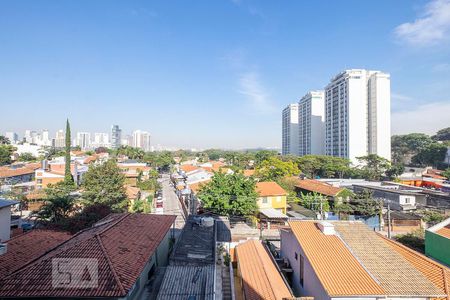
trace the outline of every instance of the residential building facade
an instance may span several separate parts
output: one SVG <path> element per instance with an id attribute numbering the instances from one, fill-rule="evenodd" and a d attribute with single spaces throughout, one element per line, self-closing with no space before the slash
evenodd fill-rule
<path id="1" fill-rule="evenodd" d="M 298 139 L 299 137 L 298 146 L 298 155 L 302 156 L 311 154 L 318 155 L 324 155 L 324 91 L 310 91 L 299 101 L 298 108 Z"/>
<path id="2" fill-rule="evenodd" d="M 145 151 L 150 151 L 150 135 L 148 132 L 140 130 L 135 130 L 133 133 L 133 138 L 132 142 L 133 142 L 132 146 L 136 148 L 139 148 Z"/>
<path id="3" fill-rule="evenodd" d="M 299 140 L 298 135 L 298 110 L 299 106 L 298 103 L 288 105 L 283 111 L 282 114 L 282 155 L 292 154 L 293 155 L 298 155 L 298 144 Z"/>
<path id="4" fill-rule="evenodd" d="M 83 150 L 86 150 L 90 148 L 91 140 L 91 134 L 88 132 L 78 132 L 77 135 L 77 141 L 76 145 L 80 147 L 82 151 Z"/>
<path id="5" fill-rule="evenodd" d="M 385 73 L 360 69 L 344 70 L 332 79 L 325 89 L 325 154 L 349 159 L 356 164 L 358 157 L 370 154 L 376 154 L 389 160 L 391 159 L 390 138 L 390 75 Z"/>

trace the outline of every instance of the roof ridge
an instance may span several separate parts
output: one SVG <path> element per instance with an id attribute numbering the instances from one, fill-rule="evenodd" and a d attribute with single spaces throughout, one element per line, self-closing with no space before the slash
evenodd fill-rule
<path id="1" fill-rule="evenodd" d="M 127 295 L 126 291 L 125 291 L 121 281 L 116 272 L 112 264 L 111 260 L 107 251 L 103 244 L 99 235 L 97 233 L 95 236 L 99 243 L 102 251 L 104 254 L 107 261 L 109 267 L 123 295 Z"/>
<path id="2" fill-rule="evenodd" d="M 446 271 L 443 267 L 442 269 L 444 284 L 444 290 L 447 294 L 447 299 L 450 300 L 450 294 L 449 287 L 447 279 L 447 269 Z"/>

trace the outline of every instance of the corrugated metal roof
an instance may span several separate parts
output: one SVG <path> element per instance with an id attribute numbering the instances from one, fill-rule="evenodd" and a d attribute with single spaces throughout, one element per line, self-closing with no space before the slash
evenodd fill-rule
<path id="1" fill-rule="evenodd" d="M 215 270 L 214 265 L 200 266 L 190 266 L 172 265 L 167 267 L 162 284 L 159 291 L 157 299 L 160 300 L 186 300 L 190 297 L 195 297 L 196 300 L 211 300 L 215 299 L 214 292 L 215 287 L 214 284 L 214 274 Z"/>

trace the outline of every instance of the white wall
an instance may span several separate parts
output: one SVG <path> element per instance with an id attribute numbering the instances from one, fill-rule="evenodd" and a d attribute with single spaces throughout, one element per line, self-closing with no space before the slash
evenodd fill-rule
<path id="1" fill-rule="evenodd" d="M 0 242 L 4 242 L 10 239 L 11 225 L 11 207 L 9 206 L 5 206 L 7 207 L 0 208 Z"/>
<path id="2" fill-rule="evenodd" d="M 281 230 L 281 257 L 287 258 L 293 270 L 292 287 L 295 296 L 312 296 L 316 300 L 329 300 L 330 298 L 326 292 L 311 266 L 293 233 L 286 230 Z M 304 277 L 303 288 L 300 284 L 300 254 L 304 257 Z M 297 261 L 295 258 L 295 252 L 298 256 Z"/>

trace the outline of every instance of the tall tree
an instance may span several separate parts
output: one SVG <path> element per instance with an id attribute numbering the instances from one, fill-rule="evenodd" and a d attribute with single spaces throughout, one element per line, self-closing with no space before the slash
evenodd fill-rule
<path id="1" fill-rule="evenodd" d="M 444 161 L 447 150 L 447 146 L 439 143 L 432 143 L 423 148 L 412 158 L 412 162 L 419 165 L 424 166 L 430 165 L 436 167 Z"/>
<path id="2" fill-rule="evenodd" d="M 9 138 L 8 138 L 4 136 L 0 135 L 0 145 L 6 145 L 10 144 L 10 142 Z"/>
<path id="3" fill-rule="evenodd" d="M 109 160 L 106 162 L 96 166 L 91 166 L 84 176 L 82 186 L 83 190 L 82 198 L 86 201 L 86 205 L 99 204 L 104 204 L 109 205 L 112 209 L 120 211 L 124 209 L 127 205 L 126 198 L 126 192 L 124 187 L 125 177 L 121 172 L 121 171 L 114 160 Z"/>
<path id="4" fill-rule="evenodd" d="M 385 173 L 391 166 L 390 162 L 386 159 L 375 154 L 370 154 L 366 156 L 357 157 L 358 161 L 361 163 L 361 167 L 364 178 L 371 180 L 380 180 Z"/>
<path id="5" fill-rule="evenodd" d="M 277 181 L 286 176 L 298 176 L 300 172 L 298 168 L 297 164 L 291 161 L 283 161 L 277 157 L 272 156 L 261 162 L 256 168 L 256 177 L 257 177 L 264 181 Z"/>
<path id="6" fill-rule="evenodd" d="M 69 121 L 67 118 L 66 124 L 65 145 L 65 175 L 64 182 L 68 184 L 73 184 L 74 182 L 71 172 L 71 158 L 70 154 L 71 146 L 71 134 Z"/>
<path id="7" fill-rule="evenodd" d="M 246 178 L 242 173 L 226 174 L 218 172 L 213 176 L 211 181 L 202 187 L 198 196 L 202 203 L 204 208 L 214 213 L 221 215 L 235 215 L 242 216 L 251 215 L 255 213 L 257 209 L 257 205 L 256 200 L 258 196 L 256 189 L 256 184 L 253 178 Z"/>
<path id="8" fill-rule="evenodd" d="M 7 144 L 5 145 L 0 145 L 0 166 L 10 164 L 11 162 L 11 157 L 13 153 L 16 149 L 12 146 Z"/>
<path id="9" fill-rule="evenodd" d="M 433 139 L 439 141 L 450 141 L 450 127 L 439 130 L 436 134 L 437 135 L 432 136 Z"/>

